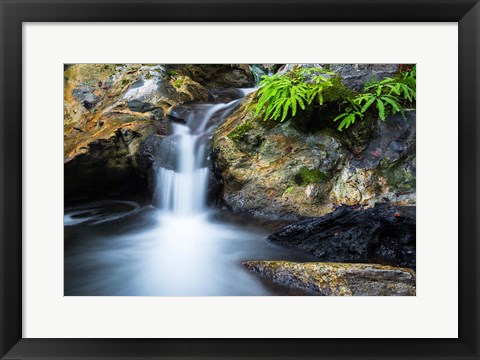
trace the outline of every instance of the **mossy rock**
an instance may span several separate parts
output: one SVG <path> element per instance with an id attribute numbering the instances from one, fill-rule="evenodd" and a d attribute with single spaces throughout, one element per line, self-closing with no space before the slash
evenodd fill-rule
<path id="1" fill-rule="evenodd" d="M 412 172 L 407 168 L 404 161 L 400 161 L 392 162 L 387 158 L 382 161 L 381 166 L 381 171 L 382 175 L 386 178 L 390 190 L 398 193 L 407 192 L 416 192 L 416 178 Z"/>
<path id="2" fill-rule="evenodd" d="M 342 296 L 416 296 L 416 274 L 412 269 L 373 264 L 317 262 L 299 263 L 284 261 L 270 261 L 260 260 L 258 261 L 246 261 L 242 264 L 249 270 L 257 274 L 267 282 L 293 292 L 292 295 Z"/>
<path id="3" fill-rule="evenodd" d="M 325 179 L 326 175 L 326 174 L 316 169 L 309 169 L 309 168 L 305 166 L 300 169 L 298 173 L 296 174 L 294 179 L 297 185 L 307 185 L 317 183 Z"/>

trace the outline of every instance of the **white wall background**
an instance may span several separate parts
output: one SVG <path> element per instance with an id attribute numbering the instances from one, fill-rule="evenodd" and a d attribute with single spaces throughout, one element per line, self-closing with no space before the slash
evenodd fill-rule
<path id="1" fill-rule="evenodd" d="M 32 337 L 362 337 L 457 337 L 457 188 L 457 48 L 457 24 L 310 24 L 181 24 L 71 24 L 25 23 L 24 28 L 23 78 L 24 174 L 24 200 L 23 337 Z M 417 156 L 417 296 L 391 298 L 283 297 L 63 297 L 63 63 L 84 63 L 418 63 Z M 449 97 L 439 102 L 438 92 L 448 88 Z"/>

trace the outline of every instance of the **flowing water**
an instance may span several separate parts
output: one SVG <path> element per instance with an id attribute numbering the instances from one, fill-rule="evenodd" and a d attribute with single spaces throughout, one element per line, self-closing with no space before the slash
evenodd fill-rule
<path id="1" fill-rule="evenodd" d="M 170 138 L 176 160 L 173 166 L 159 168 L 156 189 L 153 199 L 153 206 L 140 206 L 134 201 L 109 201 L 86 204 L 65 210 L 65 295 L 168 295 L 172 296 L 253 295 L 268 295 L 281 294 L 278 290 L 268 287 L 242 266 L 241 261 L 260 259 L 308 260 L 308 257 L 289 249 L 276 246 L 266 241 L 266 237 L 281 225 L 209 208 L 205 205 L 208 186 L 208 148 L 211 134 L 240 101 L 235 100 L 226 104 L 206 104 L 193 106 L 185 123 L 172 123 L 173 132 Z"/>

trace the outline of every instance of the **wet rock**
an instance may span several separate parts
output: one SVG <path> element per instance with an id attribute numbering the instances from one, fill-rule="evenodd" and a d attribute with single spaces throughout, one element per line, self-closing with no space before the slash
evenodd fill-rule
<path id="1" fill-rule="evenodd" d="M 98 97 L 92 93 L 87 93 L 83 101 L 83 105 L 88 109 L 90 109 L 94 107 L 97 103 L 98 101 Z"/>
<path id="2" fill-rule="evenodd" d="M 140 134 L 133 131 L 118 129 L 109 139 L 99 139 L 90 141 L 82 153 L 78 155 L 64 165 L 64 177 L 65 183 L 64 187 L 65 203 L 79 199 L 100 196 L 107 196 L 122 193 L 138 193 L 138 186 L 145 186 L 139 176 L 135 173 L 130 147 L 141 138 Z M 112 187 L 112 183 L 117 185 Z"/>
<path id="3" fill-rule="evenodd" d="M 336 131 L 338 124 L 331 121 L 338 113 L 338 99 L 331 94 L 333 101 L 310 111 L 298 111 L 296 117 L 281 123 L 277 121 L 263 121 L 262 114 L 255 114 L 255 106 L 258 99 L 254 93 L 246 97 L 239 108 L 215 132 L 213 138 L 216 165 L 223 184 L 223 203 L 235 211 L 245 211 L 261 216 L 290 219 L 324 215 L 343 205 L 360 205 L 372 208 L 376 202 L 390 201 L 393 205 L 410 206 L 416 205 L 416 157 L 415 152 L 416 110 L 405 110 L 405 118 L 400 114 L 391 115 L 384 121 L 375 118 L 370 114 L 363 120 L 343 132 Z M 396 65 L 347 64 L 340 67 L 333 64 L 329 70 L 339 70 L 341 81 L 362 84 L 372 77 L 392 76 L 397 69 Z M 287 64 L 279 71 L 288 71 L 304 64 Z M 340 86 L 340 93 L 352 91 Z M 326 68 L 326 64 L 314 64 Z"/>
<path id="4" fill-rule="evenodd" d="M 142 113 L 151 111 L 155 109 L 154 105 L 150 103 L 141 101 L 137 99 L 132 99 L 127 102 L 128 108 L 132 111 L 136 112 L 140 112 Z"/>
<path id="5" fill-rule="evenodd" d="M 209 94 L 211 95 L 213 104 L 214 103 L 228 103 L 234 100 L 244 97 L 244 95 L 241 90 L 232 88 L 233 89 L 209 89 Z"/>
<path id="6" fill-rule="evenodd" d="M 180 76 L 175 78 L 172 82 L 173 86 L 175 90 L 180 96 L 182 103 L 202 102 L 204 103 L 208 101 L 209 97 L 208 90 L 204 86 L 187 76 Z"/>
<path id="7" fill-rule="evenodd" d="M 235 211 L 240 211 L 273 218 L 296 219 L 307 216 L 320 216 L 333 210 L 328 198 L 334 176 L 343 164 L 346 154 L 339 141 L 328 133 L 314 134 L 304 133 L 286 123 L 281 124 L 264 122 L 255 115 L 250 105 L 254 95 L 249 95 L 239 108 L 214 132 L 213 143 L 215 168 L 224 185 L 223 194 L 223 203 Z"/>
<path id="8" fill-rule="evenodd" d="M 172 108 L 169 113 L 169 116 L 172 120 L 173 121 L 177 122 L 186 123 L 190 116 L 191 116 L 192 108 L 189 106 L 178 106 Z"/>
<path id="9" fill-rule="evenodd" d="M 346 166 L 340 172 L 331 192 L 330 198 L 333 203 L 339 205 L 345 204 L 350 205 L 358 204 L 372 206 L 375 202 L 386 200 L 398 205 L 416 205 L 416 111 L 405 111 L 405 118 L 400 114 L 391 115 L 386 121 L 378 120 L 375 135 L 360 154 L 353 156 Z"/>
<path id="10" fill-rule="evenodd" d="M 254 86 L 254 77 L 248 65 L 242 64 L 217 64 L 213 65 L 207 64 L 189 64 L 185 65 L 176 65 L 170 66 L 176 71 L 188 76 L 195 81 L 209 88 L 246 88 Z"/>
<path id="11" fill-rule="evenodd" d="M 332 64 L 329 69 L 340 74 L 340 76 L 344 85 L 351 89 L 358 91 L 362 91 L 366 83 L 371 80 L 375 81 L 384 79 L 386 77 L 393 77 L 398 70 L 398 64 Z"/>
<path id="12" fill-rule="evenodd" d="M 374 208 L 360 209 L 344 206 L 325 216 L 318 218 L 308 219 L 289 225 L 269 236 L 268 240 L 277 244 L 294 247 L 314 255 L 323 261 L 369 263 L 377 263 L 411 268 L 416 269 L 416 232 L 415 207 L 407 207 L 389 206 L 385 204 L 377 204 Z"/>
<path id="13" fill-rule="evenodd" d="M 174 80 L 163 65 L 121 64 L 73 64 L 64 68 L 65 85 L 64 90 L 64 152 L 65 174 L 65 201 L 81 197 L 92 198 L 112 192 L 122 192 L 129 189 L 137 192 L 147 188 L 146 182 L 151 183 L 153 169 L 159 164 L 171 164 L 171 160 L 164 157 L 162 151 L 146 151 L 151 143 L 151 136 L 162 138 L 171 133 L 171 120 L 166 116 L 172 108 L 191 101 L 205 101 L 208 97 L 208 91 L 201 85 L 188 78 L 178 89 L 173 85 Z M 144 184 L 136 189 L 128 184 L 139 183 Z M 158 160 L 152 161 L 152 167 L 150 156 L 159 156 Z M 148 142 L 142 146 L 143 141 Z"/>
<path id="14" fill-rule="evenodd" d="M 136 153 L 135 157 L 139 172 L 146 177 L 149 191 L 153 193 L 156 186 L 157 175 L 160 168 L 174 169 L 176 164 L 176 137 L 172 136 L 166 136 L 150 135 L 142 142 L 137 153 Z"/>
<path id="15" fill-rule="evenodd" d="M 85 108 L 89 110 L 93 108 L 98 102 L 99 101 L 99 97 L 95 95 L 92 91 L 90 87 L 79 87 L 72 90 L 72 94 L 76 100 L 80 102 Z"/>
<path id="16" fill-rule="evenodd" d="M 416 296 L 416 275 L 412 270 L 403 268 L 371 264 L 358 264 L 324 263 L 317 262 L 311 263 L 298 263 L 283 261 L 245 261 L 244 265 L 248 269 L 274 285 L 290 291 L 292 295 L 346 296 Z"/>

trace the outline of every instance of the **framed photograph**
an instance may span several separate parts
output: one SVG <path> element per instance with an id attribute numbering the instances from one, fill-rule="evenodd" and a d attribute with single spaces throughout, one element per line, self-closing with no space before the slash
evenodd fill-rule
<path id="1" fill-rule="evenodd" d="M 479 359 L 479 166 L 480 6 L 478 1 L 373 1 L 227 2 L 181 1 L 20 2 L 1 0 L 0 225 L 0 359 L 209 358 L 269 359 L 339 358 L 446 358 Z"/>

